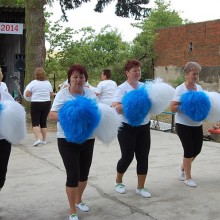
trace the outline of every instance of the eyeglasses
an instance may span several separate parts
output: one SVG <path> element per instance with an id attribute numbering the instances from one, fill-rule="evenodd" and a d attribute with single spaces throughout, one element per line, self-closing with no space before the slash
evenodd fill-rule
<path id="1" fill-rule="evenodd" d="M 199 75 L 198 71 L 197 73 L 193 73 L 194 76 Z"/>

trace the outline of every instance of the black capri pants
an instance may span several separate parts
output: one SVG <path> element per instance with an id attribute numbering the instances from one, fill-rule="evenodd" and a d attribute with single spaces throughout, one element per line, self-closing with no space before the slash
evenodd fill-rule
<path id="1" fill-rule="evenodd" d="M 6 179 L 6 175 L 7 171 L 8 163 L 11 151 L 11 143 L 10 143 L 4 139 L 1 139 L 0 142 L 0 187 L 1 189 L 4 185 Z"/>
<path id="2" fill-rule="evenodd" d="M 50 111 L 51 105 L 51 101 L 47 101 L 45 102 L 31 102 L 31 115 L 32 127 L 40 126 L 42 128 L 47 128 L 47 118 Z"/>
<path id="3" fill-rule="evenodd" d="M 203 130 L 202 126 L 203 125 L 194 127 L 195 126 L 188 126 L 177 123 L 176 124 L 176 130 L 182 144 L 184 152 L 184 157 L 187 158 L 192 158 L 197 156 L 201 151 L 203 143 Z"/>
<path id="4" fill-rule="evenodd" d="M 69 187 L 76 187 L 78 186 L 78 182 L 83 182 L 88 180 L 88 177 L 92 161 L 93 155 L 93 151 L 94 147 L 95 139 L 90 139 L 81 144 L 77 144 L 69 142 L 67 142 L 65 138 L 58 138 L 58 148 L 64 164 L 66 171 L 67 177 L 66 186 Z"/>
<path id="5" fill-rule="evenodd" d="M 118 140 L 120 145 L 121 153 L 121 157 L 117 164 L 117 172 L 120 173 L 125 173 L 132 161 L 135 155 L 137 162 L 137 164 L 136 171 L 138 175 L 146 175 L 148 171 L 148 157 L 150 149 L 151 140 L 150 133 L 150 121 L 148 124 L 139 126 L 138 127 L 134 127 L 126 123 L 123 123 L 123 126 L 119 129 L 118 136 Z"/>

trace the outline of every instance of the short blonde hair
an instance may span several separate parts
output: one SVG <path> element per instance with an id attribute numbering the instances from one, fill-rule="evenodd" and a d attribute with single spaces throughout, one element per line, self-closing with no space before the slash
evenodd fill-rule
<path id="1" fill-rule="evenodd" d="M 46 80 L 46 75 L 44 69 L 40 67 L 39 67 L 37 68 L 36 68 L 34 72 L 35 74 L 35 78 L 38 80 L 42 81 Z"/>
<path id="2" fill-rule="evenodd" d="M 186 74 L 193 70 L 198 70 L 196 71 L 200 72 L 202 68 L 201 68 L 200 64 L 199 64 L 196 62 L 187 62 L 183 69 L 183 72 Z"/>

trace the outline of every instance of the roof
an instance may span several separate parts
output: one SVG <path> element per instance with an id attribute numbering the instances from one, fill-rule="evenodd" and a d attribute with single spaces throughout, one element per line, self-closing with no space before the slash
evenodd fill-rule
<path id="1" fill-rule="evenodd" d="M 0 4 L 0 22 L 17 23 L 25 23 L 25 8 L 23 7 L 14 6 L 12 7 L 6 6 L 2 6 L 2 8 Z"/>

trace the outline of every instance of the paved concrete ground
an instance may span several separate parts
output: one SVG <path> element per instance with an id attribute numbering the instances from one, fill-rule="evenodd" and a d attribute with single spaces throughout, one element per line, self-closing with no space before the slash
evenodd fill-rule
<path id="1" fill-rule="evenodd" d="M 80 220 L 180 220 L 184 219 L 193 220 L 220 220 L 220 144 L 212 142 L 204 142 L 204 146 L 202 152 L 193 165 L 193 177 L 198 186 L 197 188 L 190 188 L 177 179 L 178 174 L 177 169 L 180 163 L 182 156 L 182 149 L 177 135 L 158 131 L 152 130 L 152 145 L 149 160 L 149 170 L 147 182 L 147 186 L 152 194 L 152 198 L 147 199 L 135 194 L 136 181 L 135 166 L 135 159 L 126 173 L 124 180 L 127 189 L 127 193 L 123 195 L 116 193 L 114 188 L 115 170 L 116 164 L 120 154 L 118 142 L 115 139 L 109 147 L 103 146 L 100 141 L 96 141 L 94 156 L 89 183 L 84 195 L 84 201 L 92 208 L 89 213 L 78 212 Z M 8 173 L 6 183 L 3 189 L 0 193 L 0 220 L 68 220 L 68 205 L 65 190 L 65 171 L 59 154 L 57 149 L 56 136 L 55 131 L 48 134 L 48 144 L 44 146 L 34 147 L 32 145 L 34 141 L 33 134 L 28 134 L 26 138 L 20 145 L 13 147 L 8 169 Z"/>

